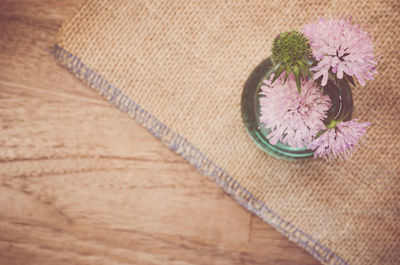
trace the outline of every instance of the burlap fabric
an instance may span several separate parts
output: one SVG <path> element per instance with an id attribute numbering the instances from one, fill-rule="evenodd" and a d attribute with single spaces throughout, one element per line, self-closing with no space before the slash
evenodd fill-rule
<path id="1" fill-rule="evenodd" d="M 114 104 L 141 123 L 172 149 L 181 154 L 202 172 L 214 180 L 244 206 L 304 248 L 324 264 L 400 264 L 400 125 L 400 87 L 398 82 L 400 5 L 397 0 L 344 1 L 228 1 L 210 0 L 204 1 L 90 0 L 85 3 L 79 11 L 64 24 L 59 34 L 55 55 L 63 64 Z M 379 75 L 364 87 L 359 86 L 353 90 L 355 107 L 354 116 L 371 123 L 367 144 L 348 161 L 336 163 L 320 161 L 289 162 L 275 159 L 260 151 L 247 135 L 242 121 L 240 103 L 244 83 L 253 69 L 270 54 L 269 48 L 274 37 L 281 31 L 297 29 L 321 16 L 328 17 L 351 14 L 354 20 L 370 32 L 376 44 L 376 51 L 381 54 L 378 67 Z"/>

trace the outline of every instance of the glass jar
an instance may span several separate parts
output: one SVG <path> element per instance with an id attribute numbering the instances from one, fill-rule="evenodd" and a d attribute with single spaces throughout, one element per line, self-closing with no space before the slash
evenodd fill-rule
<path id="1" fill-rule="evenodd" d="M 260 107 L 260 88 L 267 73 L 272 66 L 272 62 L 269 57 L 256 67 L 250 75 L 245 84 L 242 95 L 241 104 L 242 117 L 247 131 L 254 142 L 265 152 L 279 159 L 292 160 L 301 160 L 313 157 L 313 151 L 306 148 L 295 148 L 280 142 L 274 145 L 270 143 L 266 136 L 270 133 L 271 129 L 266 129 L 260 122 L 259 118 L 261 114 Z M 329 95 L 332 105 L 327 114 L 326 125 L 332 118 L 336 119 L 340 118 L 344 121 L 350 120 L 352 115 L 353 103 L 350 85 L 345 79 L 340 79 L 337 83 L 329 80 L 327 84 L 323 89 L 323 93 Z"/>

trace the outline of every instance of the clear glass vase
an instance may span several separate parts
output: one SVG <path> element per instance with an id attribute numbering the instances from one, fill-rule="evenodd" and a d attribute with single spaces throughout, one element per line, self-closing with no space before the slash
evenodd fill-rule
<path id="1" fill-rule="evenodd" d="M 270 133 L 270 130 L 263 127 L 259 120 L 260 114 L 260 106 L 259 102 L 260 94 L 260 88 L 267 73 L 272 66 L 272 62 L 269 57 L 256 67 L 250 75 L 245 84 L 242 95 L 241 104 L 242 117 L 247 131 L 254 142 L 265 152 L 279 159 L 292 160 L 301 160 L 311 158 L 313 157 L 313 151 L 306 148 L 294 148 L 280 142 L 274 145 L 269 142 L 266 136 Z M 346 80 L 343 79 L 336 82 L 329 80 L 327 84 L 323 89 L 324 94 L 329 95 L 332 105 L 328 112 L 328 116 L 325 122 L 329 122 L 333 118 L 338 119 L 339 117 L 344 121 L 350 120 L 351 118 L 353 107 L 353 102 L 350 85 Z"/>

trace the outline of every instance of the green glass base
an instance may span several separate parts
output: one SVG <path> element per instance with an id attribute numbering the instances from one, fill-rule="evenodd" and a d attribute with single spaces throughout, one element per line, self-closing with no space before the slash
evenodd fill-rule
<path id="1" fill-rule="evenodd" d="M 266 74 L 272 66 L 272 61 L 268 58 L 259 64 L 254 70 L 246 81 L 242 95 L 241 104 L 242 117 L 247 131 L 255 143 L 265 152 L 279 159 L 292 160 L 301 160 L 311 158 L 313 157 L 313 151 L 306 148 L 294 148 L 280 142 L 274 145 L 269 142 L 266 136 L 270 133 L 271 130 L 264 128 L 259 119 L 260 115 L 259 94 L 261 86 Z M 330 79 L 324 89 L 324 93 L 330 96 L 332 105 L 328 113 L 328 117 L 325 122 L 328 123 L 331 119 L 340 117 L 344 120 L 350 120 L 353 107 L 353 103 L 351 91 L 349 84 L 344 80 L 339 80 L 337 85 L 333 82 Z"/>

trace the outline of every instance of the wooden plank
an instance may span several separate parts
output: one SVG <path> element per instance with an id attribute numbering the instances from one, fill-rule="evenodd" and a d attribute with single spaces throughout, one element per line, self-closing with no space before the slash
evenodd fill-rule
<path id="1" fill-rule="evenodd" d="M 49 53 L 59 27 L 81 4 L 82 0 L 53 0 L 43 1 L 27 0 L 1 0 L 0 5 L 0 199 L 0 264 L 208 264 L 319 264 L 310 255 L 240 206 L 229 196 L 135 122 L 105 101 L 94 91 L 85 85 L 56 63 Z"/>

